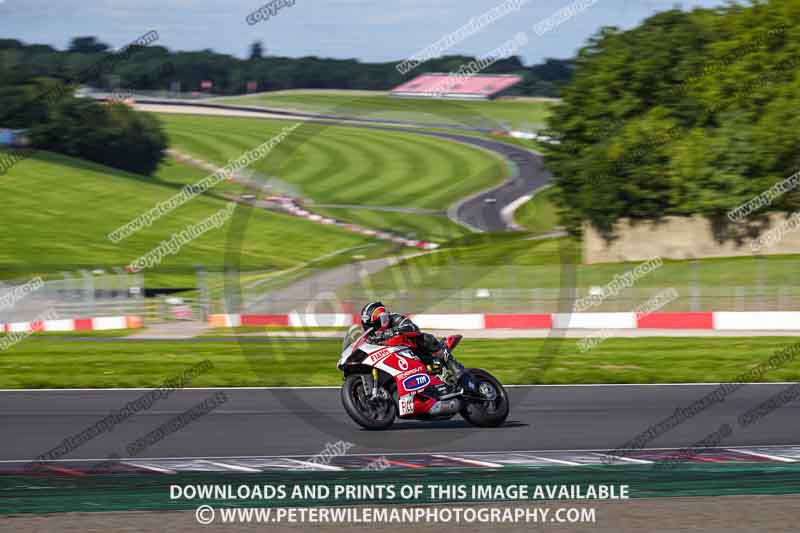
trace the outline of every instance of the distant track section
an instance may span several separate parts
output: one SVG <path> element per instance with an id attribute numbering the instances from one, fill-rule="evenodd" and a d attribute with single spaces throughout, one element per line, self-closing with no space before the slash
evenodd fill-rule
<path id="1" fill-rule="evenodd" d="M 501 184 L 462 200 L 451 207 L 448 212 L 451 219 L 473 231 L 482 232 L 503 231 L 517 229 L 503 215 L 504 209 L 522 196 L 529 195 L 551 183 L 552 175 L 544 169 L 542 157 L 534 152 L 515 145 L 467 134 L 424 130 L 420 128 L 442 128 L 462 130 L 466 132 L 489 133 L 491 129 L 472 127 L 447 123 L 426 123 L 406 121 L 383 120 L 297 112 L 250 106 L 232 105 L 180 100 L 156 99 L 137 99 L 137 107 L 146 111 L 173 113 L 188 112 L 186 113 L 260 117 L 265 118 L 303 120 L 326 122 L 334 121 L 337 126 L 388 130 L 435 137 L 461 143 L 492 152 L 507 161 L 511 168 L 512 177 Z"/>

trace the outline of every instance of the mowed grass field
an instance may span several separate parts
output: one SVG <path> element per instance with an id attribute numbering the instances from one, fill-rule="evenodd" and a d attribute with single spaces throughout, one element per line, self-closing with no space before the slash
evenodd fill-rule
<path id="1" fill-rule="evenodd" d="M 464 230 L 447 219 L 443 212 L 458 199 L 501 182 L 509 175 L 504 160 L 482 150 L 443 140 L 390 131 L 305 123 L 296 129 L 266 157 L 252 164 L 251 168 L 267 178 L 277 178 L 293 190 L 317 204 L 343 206 L 338 208 L 325 207 L 325 213 L 340 219 L 378 228 L 389 228 L 408 235 L 443 241 L 464 235 Z M 222 165 L 263 143 L 294 123 L 290 121 L 244 118 L 160 114 L 160 118 L 169 137 L 171 147 L 199 158 Z M 397 213 L 369 209 L 370 205 L 433 210 L 441 214 Z"/>
<path id="2" fill-rule="evenodd" d="M 281 341 L 264 343 L 210 342 L 139 342 L 111 341 L 77 342 L 42 337 L 28 339 L 9 348 L 0 359 L 0 388 L 57 388 L 156 387 L 206 358 L 214 364 L 212 370 L 195 378 L 190 386 L 336 386 L 341 384 L 341 376 L 335 366 L 341 347 L 340 341 Z M 798 342 L 797 338 L 760 337 L 756 338 L 669 338 L 609 339 L 585 353 L 579 352 L 574 339 L 465 340 L 458 348 L 456 355 L 466 366 L 486 368 L 506 384 L 547 383 L 659 383 L 732 381 L 743 373 Z M 759 377 L 759 381 L 797 381 L 800 377 L 800 360 L 789 360 L 786 364 Z"/>
<path id="3" fill-rule="evenodd" d="M 552 186 L 535 194 L 533 198 L 518 208 L 514 215 L 515 222 L 529 231 L 533 233 L 544 233 L 552 231 L 559 225 L 558 212 L 554 202 L 554 197 L 557 191 Z"/>
<path id="4" fill-rule="evenodd" d="M 554 103 L 548 100 L 524 99 L 500 99 L 489 101 L 438 100 L 421 98 L 397 98 L 384 93 L 369 93 L 341 91 L 282 91 L 245 96 L 217 99 L 222 103 L 258 106 L 269 108 L 385 120 L 397 120 L 488 128 L 504 125 L 516 128 L 538 129 L 543 127 Z"/>
<path id="5" fill-rule="evenodd" d="M 178 193 L 180 183 L 199 181 L 205 174 L 189 167 L 168 162 L 151 178 L 127 173 L 85 161 L 45 152 L 39 152 L 19 163 L 0 179 L 0 195 L 5 203 L 0 213 L 0 277 L 18 278 L 37 273 L 57 275 L 64 270 L 123 267 L 154 248 L 191 224 L 196 224 L 222 209 L 229 203 L 222 198 L 206 195 L 195 198 L 137 233 L 116 244 L 107 238 L 108 233 Z M 194 266 L 203 265 L 210 269 L 222 269 L 229 242 L 238 242 L 241 232 L 241 268 L 268 271 L 290 268 L 326 254 L 374 243 L 363 236 L 289 216 L 255 209 L 242 229 L 232 229 L 239 213 L 223 227 L 212 230 L 182 248 L 177 254 L 165 257 L 160 266 L 144 272 L 146 286 L 194 286 Z M 286 246 L 286 242 L 303 243 L 303 246 Z"/>

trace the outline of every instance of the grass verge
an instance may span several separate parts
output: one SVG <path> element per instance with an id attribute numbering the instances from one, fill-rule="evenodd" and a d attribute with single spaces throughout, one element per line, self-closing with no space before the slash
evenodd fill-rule
<path id="1" fill-rule="evenodd" d="M 258 106 L 269 108 L 374 119 L 412 121 L 439 124 L 448 122 L 457 125 L 473 125 L 487 127 L 501 124 L 522 128 L 542 128 L 554 104 L 550 101 L 540 101 L 505 99 L 486 101 L 445 101 L 427 98 L 397 98 L 382 94 L 349 94 L 345 92 L 307 91 L 283 91 L 279 93 L 263 93 L 257 95 L 219 99 L 223 103 Z"/>
<path id="2" fill-rule="evenodd" d="M 284 339 L 239 343 L 235 341 L 163 342 L 98 341 L 86 342 L 33 338 L 13 346 L 0 356 L 0 388 L 61 388 L 154 387 L 204 359 L 210 360 L 215 368 L 193 380 L 192 386 L 336 386 L 342 382 L 335 365 L 340 349 L 340 340 L 312 341 Z M 743 338 L 657 338 L 609 339 L 586 353 L 579 353 L 575 339 L 564 340 L 558 347 L 546 339 L 491 340 L 466 340 L 458 349 L 456 355 L 466 365 L 487 368 L 506 384 L 543 383 L 547 384 L 718 382 L 733 380 L 743 372 L 765 361 L 777 351 L 794 344 L 799 339 L 770 337 Z M 794 360 L 764 375 L 759 381 L 800 381 L 800 361 Z M 541 373 L 535 369 L 545 367 Z"/>
<path id="3" fill-rule="evenodd" d="M 529 231 L 536 234 L 554 231 L 558 225 L 558 212 L 553 199 L 556 193 L 555 189 L 551 187 L 535 194 L 533 198 L 521 206 L 514 214 L 515 221 Z"/>
<path id="4" fill-rule="evenodd" d="M 556 289 L 561 287 L 566 267 L 560 249 L 567 244 L 575 246 L 575 282 L 577 287 L 603 286 L 613 280 L 615 274 L 622 274 L 643 262 L 638 261 L 586 265 L 580 264 L 580 242 L 561 239 L 530 240 L 530 233 L 517 233 L 473 235 L 451 243 L 438 252 L 408 259 L 390 268 L 370 276 L 365 283 L 394 290 L 413 288 L 458 290 L 462 288 L 539 288 Z M 663 265 L 637 280 L 635 288 L 676 287 L 679 291 L 692 284 L 707 288 L 731 288 L 731 296 L 734 287 L 796 287 L 796 272 L 800 267 L 800 255 L 777 255 L 764 258 L 752 257 L 715 258 L 695 260 L 664 260 Z M 403 273 L 411 272 L 413 283 L 403 284 Z"/>

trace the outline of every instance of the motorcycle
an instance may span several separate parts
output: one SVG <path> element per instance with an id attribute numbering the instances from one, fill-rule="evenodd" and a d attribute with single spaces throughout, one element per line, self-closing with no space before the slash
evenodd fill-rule
<path id="1" fill-rule="evenodd" d="M 361 333 L 361 328 L 353 325 L 344 338 L 341 356 L 336 366 L 343 374 L 344 381 L 341 390 L 341 399 L 345 410 L 352 420 L 367 430 L 381 430 L 391 426 L 396 418 L 424 420 L 447 420 L 459 414 L 470 424 L 480 427 L 495 427 L 503 424 L 509 413 L 508 395 L 500 382 L 484 369 L 467 369 L 474 382 L 471 387 L 464 387 L 446 365 L 437 364 L 425 365 L 400 335 L 386 340 L 379 344 L 369 343 L 370 329 Z M 448 350 L 453 351 L 462 339 L 461 334 L 444 338 Z"/>

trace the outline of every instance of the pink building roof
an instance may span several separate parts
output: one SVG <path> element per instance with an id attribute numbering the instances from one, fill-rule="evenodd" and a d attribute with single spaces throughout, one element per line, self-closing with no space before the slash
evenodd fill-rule
<path id="1" fill-rule="evenodd" d="M 522 77 L 514 75 L 483 75 L 461 76 L 447 74 L 433 73 L 420 75 L 392 89 L 391 94 L 398 95 L 430 95 L 483 97 L 488 98 L 520 82 Z"/>

